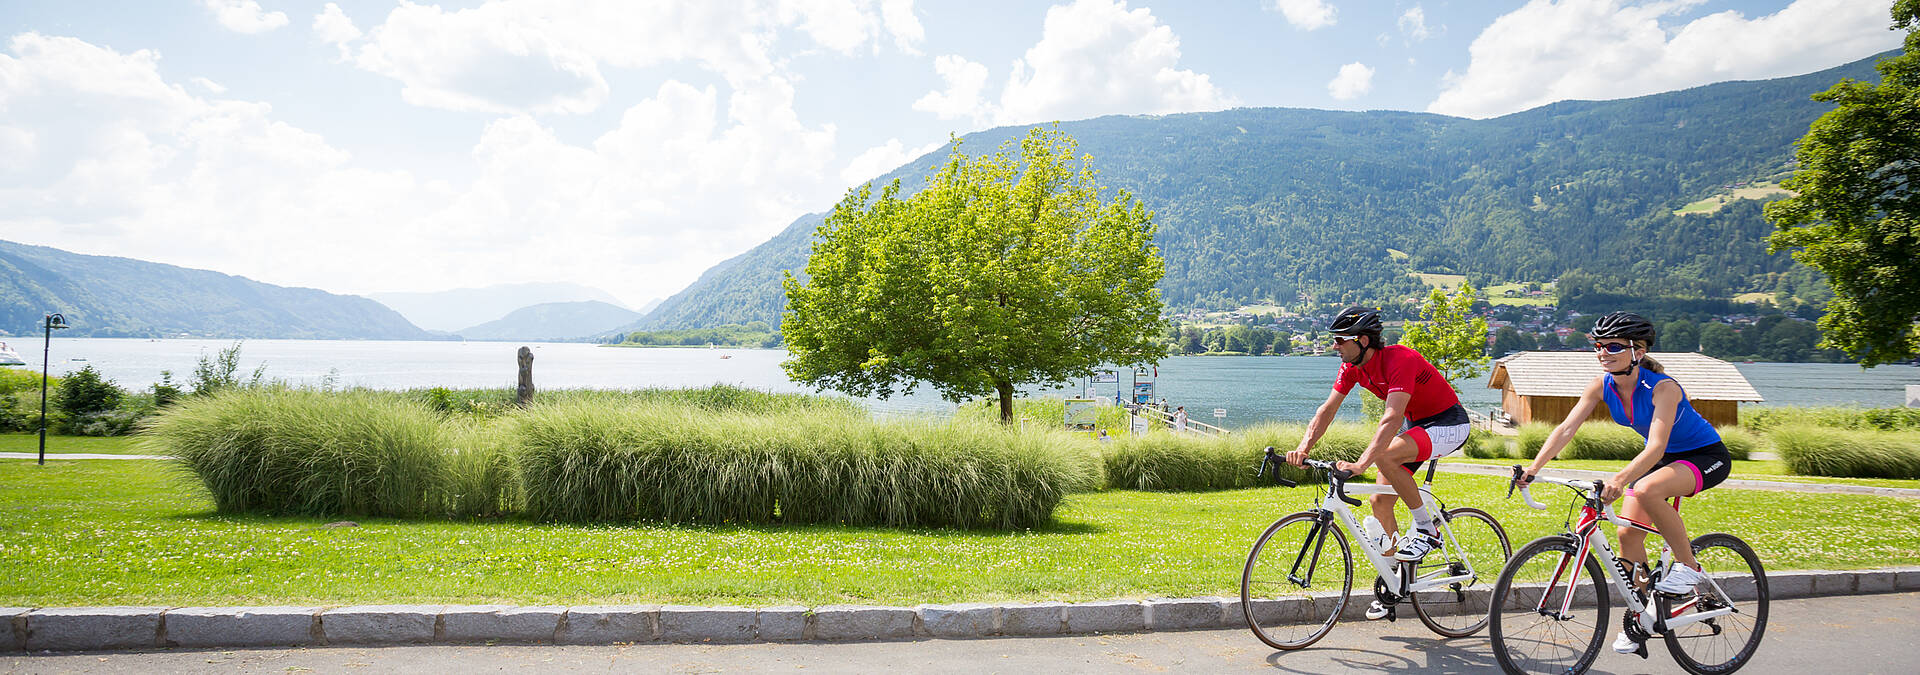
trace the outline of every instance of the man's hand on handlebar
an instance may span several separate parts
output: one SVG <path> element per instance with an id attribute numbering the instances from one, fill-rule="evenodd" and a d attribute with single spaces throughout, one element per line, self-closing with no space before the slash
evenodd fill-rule
<path id="1" fill-rule="evenodd" d="M 1290 451 L 1286 455 L 1286 461 L 1291 464 L 1297 467 L 1305 467 L 1304 463 L 1307 458 L 1309 453 L 1309 449 L 1303 446 Z"/>

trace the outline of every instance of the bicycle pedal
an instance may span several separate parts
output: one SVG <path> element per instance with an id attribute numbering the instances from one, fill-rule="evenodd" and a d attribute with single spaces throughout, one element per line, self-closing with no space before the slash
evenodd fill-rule
<path id="1" fill-rule="evenodd" d="M 1645 642 L 1638 642 L 1636 645 L 1636 650 L 1634 653 L 1644 660 L 1649 658 L 1649 653 L 1647 648 Z"/>

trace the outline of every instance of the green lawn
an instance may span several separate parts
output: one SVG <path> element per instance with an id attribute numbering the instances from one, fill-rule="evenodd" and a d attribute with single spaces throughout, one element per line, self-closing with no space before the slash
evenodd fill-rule
<path id="1" fill-rule="evenodd" d="M 1803 476 L 1790 474 L 1784 462 L 1776 460 L 1736 460 L 1729 477 L 1733 479 L 1744 479 L 1819 484 L 1837 484 L 1879 487 L 1920 489 L 1920 480 L 1840 477 Z M 1556 459 L 1549 463 L 1547 471 L 1556 468 L 1601 471 L 1616 471 L 1625 466 L 1626 462 L 1614 460 L 1568 460 Z M 1446 460 L 1451 461 L 1502 465 L 1527 464 L 1532 460 L 1459 458 Z"/>
<path id="2" fill-rule="evenodd" d="M 199 605 L 407 603 L 667 603 L 752 605 L 858 603 L 897 605 L 975 600 L 1081 600 L 1162 596 L 1233 595 L 1247 545 L 1271 519 L 1311 505 L 1313 491 L 1272 488 L 1196 494 L 1114 492 L 1071 496 L 1049 528 L 1015 533 L 839 527 L 680 527 L 656 525 L 587 526 L 506 521 L 361 521 L 358 527 L 326 528 L 327 519 L 216 515 L 200 487 L 164 461 L 55 461 L 42 468 L 29 461 L 0 460 L 0 567 L 21 573 L 0 575 L 0 605 Z M 1860 568 L 1920 563 L 1911 533 L 1920 527 L 1920 511 L 1912 500 L 1869 496 L 1792 494 L 1728 489 L 1715 491 L 1688 504 L 1695 531 L 1731 530 L 1753 544 L 1771 569 Z M 1437 490 L 1450 505 L 1474 504 L 1497 514 L 1517 545 L 1562 527 L 1565 497 L 1546 490 L 1537 495 L 1557 508 L 1535 512 L 1504 496 L 1504 478 L 1445 474 Z"/>
<path id="3" fill-rule="evenodd" d="M 50 456 L 57 453 L 138 454 L 149 454 L 135 446 L 133 437 L 99 437 L 63 436 L 50 434 L 47 438 L 47 452 Z M 16 433 L 0 434 L 0 452 L 20 452 L 37 453 L 39 449 L 39 438 L 37 433 L 20 434 Z"/>

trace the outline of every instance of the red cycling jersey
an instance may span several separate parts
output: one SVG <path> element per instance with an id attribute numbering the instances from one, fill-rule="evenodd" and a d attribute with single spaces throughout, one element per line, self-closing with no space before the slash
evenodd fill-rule
<path id="1" fill-rule="evenodd" d="M 1390 345 L 1377 352 L 1361 366 L 1343 363 L 1333 389 L 1345 396 L 1358 384 L 1384 400 L 1391 392 L 1407 392 L 1412 396 L 1405 411 L 1406 419 L 1412 422 L 1443 413 L 1459 403 L 1457 396 L 1443 376 L 1417 350 L 1401 345 Z"/>

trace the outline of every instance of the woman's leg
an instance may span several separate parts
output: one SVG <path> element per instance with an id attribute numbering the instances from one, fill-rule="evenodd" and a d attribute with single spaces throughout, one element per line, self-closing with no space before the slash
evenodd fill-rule
<path id="1" fill-rule="evenodd" d="M 1672 551 L 1677 561 L 1695 569 L 1699 566 L 1693 554 L 1685 524 L 1676 508 L 1666 500 L 1676 497 L 1685 497 L 1696 493 L 1699 477 L 1689 464 L 1681 460 L 1655 471 L 1636 483 L 1633 495 L 1627 499 L 1634 511 L 1645 515 L 1646 519 L 1658 529 Z M 1646 556 L 1643 544 L 1631 548 L 1640 555 L 1638 561 L 1645 562 Z M 1644 534 L 1635 530 L 1636 538 L 1644 543 Z M 1627 548 L 1626 537 L 1625 533 L 1621 536 L 1623 549 Z"/>

